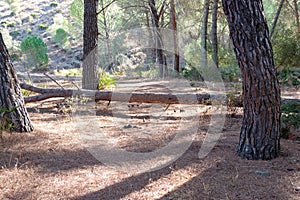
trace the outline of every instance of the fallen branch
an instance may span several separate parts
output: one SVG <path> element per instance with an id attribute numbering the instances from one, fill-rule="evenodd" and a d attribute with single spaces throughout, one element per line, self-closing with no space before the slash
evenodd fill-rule
<path id="1" fill-rule="evenodd" d="M 116 101 L 125 102 L 132 103 L 130 102 L 143 103 L 171 104 L 202 104 L 211 105 L 212 103 L 221 104 L 227 105 L 227 103 L 232 106 L 239 107 L 243 106 L 242 102 L 242 98 L 240 96 L 209 94 L 184 94 L 152 93 L 148 93 L 132 92 L 134 93 L 104 91 L 92 90 L 66 89 L 56 89 L 42 88 L 27 84 L 23 83 L 20 85 L 22 89 L 28 90 L 40 94 L 38 95 L 24 98 L 26 104 L 27 103 L 45 100 L 50 98 L 61 97 L 65 98 L 75 96 L 82 96 L 87 97 L 93 99 L 97 101 L 101 100 L 104 101 Z M 300 103 L 300 99 L 282 99 L 283 102 L 296 101 Z"/>
<path id="2" fill-rule="evenodd" d="M 130 93 L 115 92 L 105 91 L 87 90 L 67 89 L 56 89 L 42 88 L 27 84 L 23 83 L 20 85 L 22 89 L 28 90 L 40 94 L 38 95 L 24 98 L 26 104 L 27 103 L 34 102 L 56 97 L 63 97 L 82 96 L 91 98 L 96 100 L 111 101 L 129 102 L 144 103 L 172 104 L 212 104 L 212 100 L 226 100 L 223 95 L 198 94 L 178 94 L 156 93 L 140 93 L 136 92 Z"/>

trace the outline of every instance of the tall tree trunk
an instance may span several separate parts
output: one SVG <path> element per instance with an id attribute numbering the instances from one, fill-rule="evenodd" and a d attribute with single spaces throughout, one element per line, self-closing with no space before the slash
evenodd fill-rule
<path id="1" fill-rule="evenodd" d="M 84 19 L 83 50 L 83 74 L 82 85 L 83 89 L 93 89 L 93 90 L 97 89 L 98 81 L 98 27 L 97 16 L 98 0 L 84 0 Z"/>
<path id="2" fill-rule="evenodd" d="M 208 20 L 209 12 L 210 0 L 205 0 L 203 15 L 201 31 L 201 64 L 201 68 L 205 68 L 207 65 L 207 32 Z"/>
<path id="3" fill-rule="evenodd" d="M 148 0 L 148 4 L 149 6 L 152 19 L 153 29 L 153 33 L 155 40 L 156 56 L 158 63 L 160 66 L 160 76 L 163 77 L 167 74 L 166 67 L 165 69 L 166 63 L 166 61 L 163 50 L 163 43 L 161 34 L 160 30 L 159 21 L 159 17 L 157 9 L 155 4 L 155 0 Z"/>
<path id="4" fill-rule="evenodd" d="M 178 45 L 177 27 L 177 23 L 176 12 L 174 0 L 170 0 L 170 5 L 171 21 L 173 33 L 174 49 L 174 63 L 173 61 L 174 66 L 174 70 L 178 72 L 179 72 L 180 63 L 179 63 L 180 61 Z"/>
<path id="5" fill-rule="evenodd" d="M 239 156 L 249 159 L 271 159 L 279 156 L 280 144 L 281 118 L 280 88 L 278 82 L 274 63 L 272 47 L 270 41 L 268 27 L 263 11 L 262 0 L 250 0 L 246 1 L 236 0 L 222 0 L 224 11 L 227 17 L 231 38 L 233 42 L 235 53 L 242 73 L 243 81 L 243 101 L 244 113 L 243 122 L 240 134 L 240 139 L 238 149 Z"/>
<path id="6" fill-rule="evenodd" d="M 294 5 L 295 9 L 296 24 L 297 28 L 297 35 L 299 35 L 300 33 L 300 21 L 299 17 L 300 19 L 299 14 L 298 1 L 297 0 L 293 0 Z"/>
<path id="7" fill-rule="evenodd" d="M 151 11 L 147 11 L 146 14 L 146 20 L 147 20 L 146 24 L 149 31 L 149 46 L 150 46 L 152 47 L 155 41 L 154 40 L 152 29 L 153 31 L 153 23 L 151 23 L 151 19 L 153 18 L 149 17 L 149 13 L 151 16 Z M 155 48 L 151 48 L 149 48 L 147 52 L 148 52 L 148 55 L 151 55 L 151 59 L 152 63 L 155 63 L 156 61 L 156 52 Z"/>
<path id="8" fill-rule="evenodd" d="M 277 12 L 271 27 L 270 33 L 270 37 L 271 39 L 273 34 L 278 21 L 282 8 L 285 0 L 281 0 L 281 1 L 277 10 Z"/>
<path id="9" fill-rule="evenodd" d="M 218 66 L 219 68 L 218 62 L 219 64 L 218 57 L 218 46 L 217 29 L 217 20 L 218 4 L 219 0 L 214 0 L 213 10 L 212 15 L 212 26 L 211 33 L 212 39 L 211 37 L 212 43 L 212 58 L 217 68 Z"/>
<path id="10" fill-rule="evenodd" d="M 32 125 L 25 107 L 24 106 L 24 102 L 19 84 L 14 67 L 13 66 L 7 49 L 4 43 L 3 38 L 0 32 L 0 77 L 1 75 L 0 84 L 0 108 L 12 109 L 12 112 L 9 112 L 7 117 L 12 121 L 13 127 L 13 131 L 22 132 L 29 132 L 33 130 L 33 126 Z"/>
<path id="11" fill-rule="evenodd" d="M 106 8 L 108 7 L 105 7 L 103 0 L 99 1 L 101 2 L 101 11 L 102 11 L 101 13 L 103 17 L 103 23 L 105 34 L 105 41 L 107 49 L 108 58 L 109 64 L 113 63 L 113 55 L 111 47 L 111 43 L 110 36 L 107 23 Z"/>

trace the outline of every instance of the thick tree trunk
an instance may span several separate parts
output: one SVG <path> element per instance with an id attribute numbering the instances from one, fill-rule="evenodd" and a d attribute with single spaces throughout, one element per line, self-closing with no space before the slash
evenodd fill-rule
<path id="1" fill-rule="evenodd" d="M 212 27 L 211 31 L 212 49 L 212 58 L 217 68 L 218 66 L 219 68 L 218 53 L 218 45 L 217 28 L 217 20 L 218 4 L 219 0 L 214 0 L 213 10 L 212 15 Z"/>
<path id="2" fill-rule="evenodd" d="M 0 108 L 9 109 L 13 109 L 12 112 L 7 113 L 7 117 L 12 121 L 13 125 L 13 131 L 22 132 L 28 132 L 33 130 L 33 127 L 31 123 L 25 107 L 24 108 L 24 103 L 21 91 L 15 70 L 10 60 L 9 54 L 2 37 L 2 35 L 0 32 L 0 77 L 1 75 L 0 83 Z"/>
<path id="3" fill-rule="evenodd" d="M 98 81 L 98 29 L 97 14 L 98 0 L 84 0 L 84 27 L 83 42 L 84 40 L 83 49 L 83 71 L 82 88 L 87 89 L 97 89 Z"/>
<path id="4" fill-rule="evenodd" d="M 222 0 L 224 11 L 227 17 L 230 31 L 230 35 L 234 45 L 234 49 L 242 72 L 243 82 L 243 98 L 244 116 L 240 136 L 238 151 L 239 156 L 249 159 L 271 159 L 279 156 L 280 144 L 281 116 L 280 88 L 277 78 L 274 64 L 272 47 L 270 42 L 267 24 L 263 12 L 262 0 L 250 0 L 246 1 L 236 0 Z"/>
<path id="5" fill-rule="evenodd" d="M 270 31 L 270 37 L 271 39 L 273 34 L 278 21 L 282 8 L 285 0 L 281 0 L 281 1 L 277 10 L 276 15 L 272 24 Z"/>
<path id="6" fill-rule="evenodd" d="M 148 3 L 150 10 L 152 20 L 153 28 L 153 35 L 155 40 L 156 56 L 158 63 L 160 66 L 160 75 L 161 77 L 165 77 L 167 73 L 166 66 L 166 61 L 163 50 L 163 42 L 160 30 L 159 19 L 159 17 L 155 2 L 155 0 L 148 0 Z"/>
<path id="7" fill-rule="evenodd" d="M 208 20 L 209 12 L 210 0 L 205 0 L 203 15 L 201 31 L 201 63 L 201 68 L 203 68 L 207 67 L 207 32 Z"/>
<path id="8" fill-rule="evenodd" d="M 174 50 L 174 70 L 178 72 L 179 72 L 180 59 L 179 52 L 178 44 L 177 27 L 177 23 L 176 12 L 174 0 L 170 0 L 170 8 L 172 27 L 173 32 Z"/>

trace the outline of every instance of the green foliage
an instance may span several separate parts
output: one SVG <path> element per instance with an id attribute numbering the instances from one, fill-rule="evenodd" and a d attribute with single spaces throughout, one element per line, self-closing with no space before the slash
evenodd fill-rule
<path id="1" fill-rule="evenodd" d="M 201 73 L 197 68 L 193 67 L 189 67 L 188 65 L 188 67 L 184 67 L 181 69 L 181 73 L 183 76 L 185 78 L 189 80 L 197 80 L 204 81 L 202 75 L 201 77 Z"/>
<path id="2" fill-rule="evenodd" d="M 287 66 L 280 71 L 278 73 L 278 78 L 280 83 L 284 85 L 295 86 L 296 86 L 300 85 L 300 70 L 288 68 Z"/>
<path id="3" fill-rule="evenodd" d="M 220 67 L 220 68 L 223 81 L 231 82 L 235 82 L 239 81 L 239 80 L 241 77 L 241 71 L 239 67 L 237 66 L 224 66 Z"/>
<path id="4" fill-rule="evenodd" d="M 39 24 L 39 26 L 38 26 L 40 30 L 45 30 L 49 27 L 47 25 L 43 24 Z"/>
<path id="5" fill-rule="evenodd" d="M 26 56 L 27 63 L 28 67 L 35 67 L 35 69 L 44 69 L 47 67 L 48 63 L 47 49 L 46 45 L 41 38 L 40 38 L 36 36 L 28 36 L 22 40 L 21 45 L 20 44 L 22 54 L 25 54 Z"/>
<path id="6" fill-rule="evenodd" d="M 274 54 L 276 66 L 295 67 L 299 67 L 300 65 L 300 42 L 299 44 L 300 38 L 300 34 L 296 34 L 291 30 L 293 29 L 288 29 L 282 28 L 274 34 L 273 38 L 273 44 Z"/>
<path id="7" fill-rule="evenodd" d="M 83 30 L 84 14 L 84 1 L 82 0 L 75 0 L 71 3 L 69 13 L 71 18 L 73 22 L 72 25 L 73 29 L 72 33 L 77 36 L 82 34 L 82 31 L 77 31 L 79 30 Z"/>
<path id="8" fill-rule="evenodd" d="M 57 7 L 58 5 L 58 3 L 56 2 L 51 2 L 50 5 L 50 7 Z"/>
<path id="9" fill-rule="evenodd" d="M 292 134 L 291 131 L 291 130 L 296 129 L 300 127 L 300 103 L 298 102 L 286 102 L 288 103 L 283 103 L 282 108 L 282 137 L 286 138 L 290 138 Z"/>
<path id="10" fill-rule="evenodd" d="M 53 40 L 54 42 L 59 44 L 62 45 L 66 43 L 68 39 L 67 37 L 67 33 L 64 29 L 60 28 L 59 27 L 56 31 L 56 33 L 53 38 Z"/>
<path id="11" fill-rule="evenodd" d="M 108 73 L 103 70 L 101 70 L 99 71 L 99 75 L 100 79 L 99 77 L 98 88 L 100 90 L 107 89 L 111 89 L 112 87 L 116 87 L 117 85 L 116 79 Z"/>
<path id="12" fill-rule="evenodd" d="M 13 124 L 11 120 L 12 119 L 7 118 L 7 116 L 6 115 L 11 112 L 15 110 L 15 107 L 10 109 L 8 109 L 4 107 L 0 107 L 0 138 L 2 135 L 3 131 L 11 131 L 13 128 Z"/>

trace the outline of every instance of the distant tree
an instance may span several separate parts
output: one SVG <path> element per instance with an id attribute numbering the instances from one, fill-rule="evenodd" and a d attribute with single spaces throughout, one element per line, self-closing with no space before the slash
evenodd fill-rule
<path id="1" fill-rule="evenodd" d="M 179 72 L 180 62 L 179 64 L 180 59 L 178 45 L 177 25 L 177 23 L 176 10 L 174 0 L 170 0 L 170 13 L 172 28 L 173 32 L 174 50 L 174 70 L 178 72 Z"/>
<path id="2" fill-rule="evenodd" d="M 13 126 L 12 129 L 13 131 L 22 132 L 29 132 L 33 130 L 33 127 L 30 120 L 26 109 L 24 106 L 24 102 L 16 73 L 11 61 L 8 51 L 4 43 L 3 38 L 0 32 L 0 77 L 1 75 L 0 82 L 0 108 L 6 110 L 11 110 L 7 114 L 7 118 L 11 120 Z M 0 115 L 0 120 L 2 121 L 4 115 Z"/>
<path id="3" fill-rule="evenodd" d="M 218 55 L 218 44 L 217 29 L 218 11 L 218 6 L 219 0 L 213 0 L 213 4 L 212 19 L 211 37 L 212 45 L 212 58 L 214 62 L 217 67 L 219 66 Z"/>
<path id="4" fill-rule="evenodd" d="M 202 22 L 201 33 L 201 67 L 204 68 L 207 66 L 207 34 L 208 20 L 209 14 L 210 0 L 205 0 L 205 2 L 204 6 Z"/>
<path id="5" fill-rule="evenodd" d="M 271 39 L 273 34 L 278 21 L 282 8 L 285 0 L 281 0 L 276 13 L 275 17 L 270 30 L 270 37 Z"/>
<path id="6" fill-rule="evenodd" d="M 281 107 L 280 88 L 277 77 L 273 56 L 272 46 L 270 41 L 268 27 L 264 14 L 262 0 L 249 0 L 245 1 L 237 0 L 222 0 L 223 8 L 227 17 L 230 33 L 238 63 L 242 73 L 243 83 L 243 101 L 244 113 L 238 149 L 238 155 L 244 158 L 251 159 L 264 159 L 262 160 L 273 159 L 279 155 L 280 145 L 281 119 Z"/>
<path id="7" fill-rule="evenodd" d="M 155 46 L 156 56 L 157 61 L 160 66 L 160 76 L 163 77 L 167 74 L 166 65 L 166 60 L 163 49 L 163 41 L 160 29 L 160 17 L 159 13 L 157 9 L 155 0 L 148 0 L 148 4 L 150 11 L 152 22 L 153 34 L 155 42 Z"/>
<path id="8" fill-rule="evenodd" d="M 98 83 L 98 20 L 97 16 L 98 0 L 84 0 L 84 22 L 83 45 L 83 69 L 82 88 L 85 89 L 90 89 L 94 90 L 97 89 Z"/>

